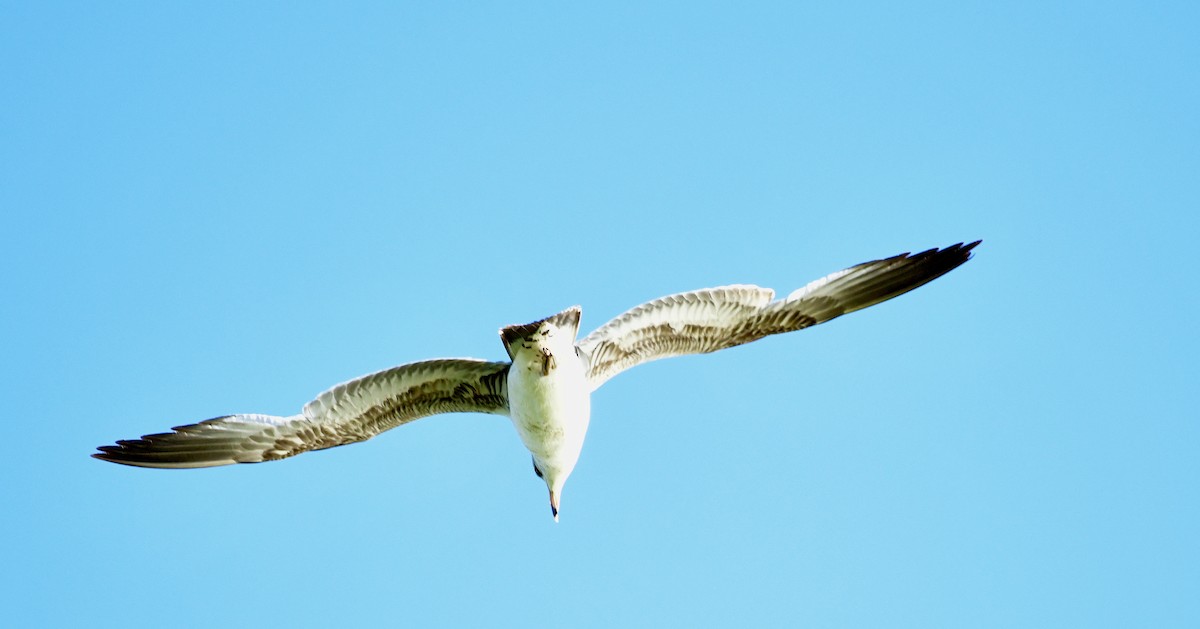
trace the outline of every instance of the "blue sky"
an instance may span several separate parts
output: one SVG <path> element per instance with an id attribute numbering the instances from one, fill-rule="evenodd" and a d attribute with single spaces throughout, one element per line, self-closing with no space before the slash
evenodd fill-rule
<path id="1" fill-rule="evenodd" d="M 587 8 L 542 4 L 66 3 L 28 2 L 0 6 L 0 182 L 5 442 L 0 585 L 13 626 L 327 626 L 331 623 L 502 626 L 1197 626 L 1200 579 L 1200 426 L 1189 392 L 1197 375 L 1196 292 L 1200 151 L 1197 9 L 1190 3 L 838 3 L 619 3 Z M 504 357 L 496 329 L 582 304 L 585 332 L 634 305 L 671 292 L 749 282 L 786 292 L 858 261 L 983 238 L 975 261 L 918 291 L 823 326 L 716 354 L 648 364 L 611 381 L 594 396 L 592 430 L 555 525 L 519 440 L 505 419 L 467 414 L 419 421 L 365 443 L 270 464 L 178 472 L 124 468 L 88 458 L 94 446 L 233 411 L 289 414 L 331 384 L 400 363 L 440 356 Z"/>

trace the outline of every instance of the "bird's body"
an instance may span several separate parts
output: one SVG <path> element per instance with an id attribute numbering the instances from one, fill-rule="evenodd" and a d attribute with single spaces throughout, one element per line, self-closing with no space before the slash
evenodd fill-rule
<path id="1" fill-rule="evenodd" d="M 557 521 L 558 499 L 563 485 L 578 461 L 590 419 L 590 387 L 587 375 L 587 364 L 578 351 L 575 341 L 581 311 L 574 307 L 555 317 L 526 326 L 513 326 L 501 331 L 512 360 L 508 380 L 510 418 L 523 443 L 532 455 L 535 471 L 548 485 L 553 514 Z"/>
<path id="2" fill-rule="evenodd" d="M 627 311 L 582 339 L 577 339 L 582 310 L 577 306 L 533 323 L 501 328 L 501 338 L 511 362 L 494 362 L 465 358 L 437 359 L 405 364 L 337 385 L 304 406 L 300 414 L 284 417 L 250 414 L 224 416 L 100 448 L 95 458 L 140 467 L 189 468 L 277 460 L 301 453 L 357 442 L 421 417 L 448 412 L 478 412 L 508 416 L 532 458 L 535 471 L 548 487 L 553 516 L 557 519 L 562 487 L 578 461 L 590 420 L 590 394 L 616 374 L 641 363 L 677 355 L 706 353 L 747 343 L 769 335 L 802 329 L 886 300 L 927 283 L 966 262 L 977 242 L 872 261 L 829 275 L 774 301 L 774 291 L 748 285 L 735 285 L 676 294 L 657 299 Z"/>

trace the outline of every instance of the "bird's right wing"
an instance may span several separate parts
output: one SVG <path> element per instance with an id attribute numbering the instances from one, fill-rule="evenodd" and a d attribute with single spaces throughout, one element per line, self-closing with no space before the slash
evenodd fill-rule
<path id="1" fill-rule="evenodd" d="M 775 291 L 750 285 L 735 285 L 669 295 L 633 308 L 594 331 L 577 344 L 589 362 L 588 378 L 593 391 L 618 373 L 639 364 L 673 356 L 706 353 L 747 343 L 769 335 L 799 330 L 884 301 L 914 289 L 950 271 L 969 260 L 978 241 L 914 254 L 904 254 L 860 264 L 816 280 L 781 299 L 772 301 Z"/>
<path id="2" fill-rule="evenodd" d="M 94 458 L 133 466 L 163 468 L 192 468 L 277 460 L 305 452 L 362 441 L 395 427 L 429 415 L 454 412 L 475 412 L 508 415 L 507 373 L 510 363 L 465 359 L 437 359 L 407 364 L 339 384 L 304 406 L 301 414 L 285 417 L 251 414 L 231 415 L 173 428 L 173 432 L 146 435 L 139 439 L 119 440 L 116 445 L 101 446 Z"/>

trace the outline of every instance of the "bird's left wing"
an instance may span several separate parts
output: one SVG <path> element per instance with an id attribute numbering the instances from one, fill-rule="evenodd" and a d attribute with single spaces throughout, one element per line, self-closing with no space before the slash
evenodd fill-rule
<path id="1" fill-rule="evenodd" d="M 430 415 L 454 412 L 475 412 L 508 415 L 507 375 L 509 363 L 468 359 L 436 359 L 407 364 L 338 384 L 304 406 L 301 414 L 285 417 L 251 414 L 231 415 L 173 428 L 173 432 L 146 435 L 139 439 L 117 441 L 117 445 L 101 446 L 94 458 L 133 466 L 163 468 L 192 468 L 277 460 L 305 452 L 363 441 L 393 427 Z"/>
<path id="2" fill-rule="evenodd" d="M 907 253 L 854 266 L 817 280 L 779 300 L 772 301 L 775 291 L 750 285 L 738 285 L 707 289 L 666 296 L 631 309 L 594 331 L 577 344 L 589 361 L 588 377 L 593 391 L 619 372 L 639 364 L 673 356 L 706 353 L 747 343 L 770 335 L 803 329 L 898 296 L 937 278 L 969 260 L 979 241 L 913 254 Z"/>

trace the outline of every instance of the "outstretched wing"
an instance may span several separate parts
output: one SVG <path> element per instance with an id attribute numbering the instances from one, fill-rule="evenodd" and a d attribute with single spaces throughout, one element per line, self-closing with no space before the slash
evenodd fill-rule
<path id="1" fill-rule="evenodd" d="M 912 255 L 907 253 L 857 265 L 815 281 L 780 300 L 772 301 L 775 291 L 750 285 L 736 285 L 682 293 L 663 297 L 627 311 L 585 337 L 578 345 L 589 360 L 589 378 L 593 391 L 621 371 L 642 363 L 678 355 L 706 353 L 747 343 L 770 335 L 802 329 L 887 300 L 921 286 L 965 263 L 980 240 L 966 245 L 961 243 Z"/>
<path id="2" fill-rule="evenodd" d="M 95 458 L 127 465 L 161 468 L 192 468 L 276 460 L 302 453 L 366 440 L 386 430 L 429 415 L 454 412 L 477 412 L 508 415 L 507 374 L 510 363 L 465 359 L 437 359 L 403 365 L 339 384 L 306 405 L 300 414 L 287 417 L 247 414 L 226 416 L 173 428 L 173 432 L 147 435 L 139 439 L 117 441 L 117 445 L 101 446 Z"/>

